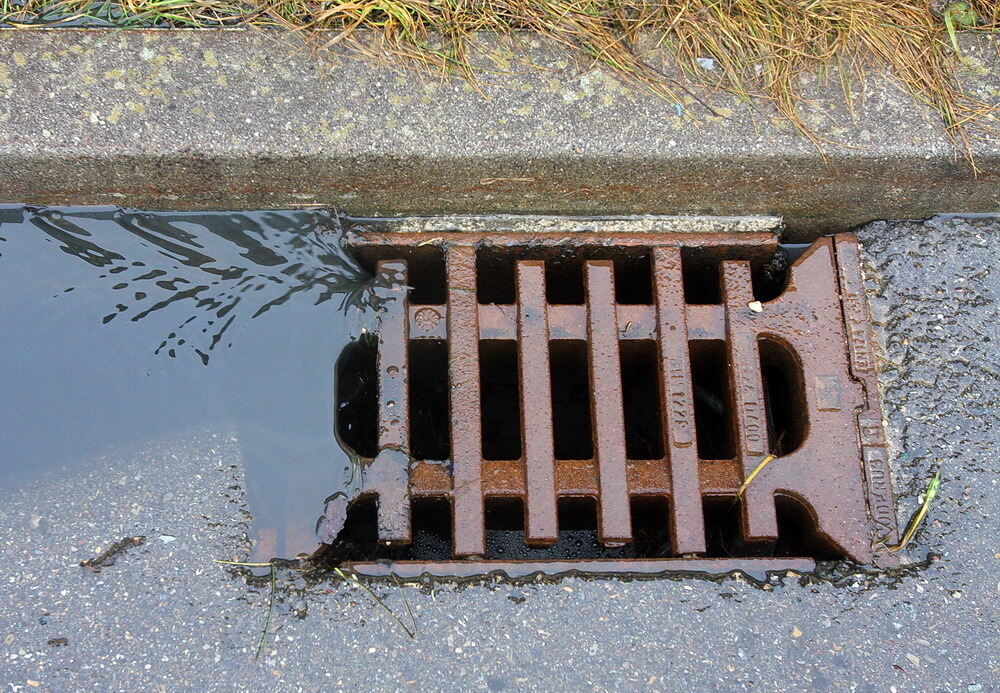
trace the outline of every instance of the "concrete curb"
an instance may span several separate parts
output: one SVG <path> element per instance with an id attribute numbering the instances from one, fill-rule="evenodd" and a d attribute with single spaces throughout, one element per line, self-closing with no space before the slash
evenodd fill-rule
<path id="1" fill-rule="evenodd" d="M 935 113 L 918 106 L 889 77 L 872 76 L 852 115 L 845 107 L 840 85 L 813 81 L 803 117 L 819 134 L 846 146 L 826 146 L 826 156 L 767 112 L 720 93 L 708 98 L 724 117 L 706 116 L 696 104 L 672 104 L 638 93 L 603 70 L 579 66 L 563 52 L 529 35 L 522 47 L 542 71 L 523 68 L 511 53 L 507 72 L 483 72 L 482 95 L 464 83 L 417 76 L 345 58 L 324 65 L 272 31 L 4 31 L 0 46 L 0 201 L 51 204 L 111 204 L 153 208 L 255 208 L 329 204 L 363 216 L 506 213 L 613 216 L 639 214 L 781 215 L 794 237 L 839 230 L 876 218 L 920 218 L 939 211 L 1000 211 L 1000 140 L 977 141 L 974 149 L 981 172 L 977 179 L 949 143 Z M 988 38 L 969 42 L 965 53 L 972 62 L 966 88 L 993 104 L 1000 94 L 1000 58 Z M 686 116 L 687 109 L 702 116 L 700 128 Z"/>

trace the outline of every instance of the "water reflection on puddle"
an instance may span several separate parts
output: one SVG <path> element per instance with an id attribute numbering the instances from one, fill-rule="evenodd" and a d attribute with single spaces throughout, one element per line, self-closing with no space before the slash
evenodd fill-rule
<path id="1" fill-rule="evenodd" d="M 243 454 L 258 558 L 289 557 L 316 548 L 316 525 L 328 497 L 356 483 L 349 456 L 334 434 L 335 363 L 341 351 L 366 329 L 377 329 L 378 306 L 371 278 L 342 247 L 343 234 L 337 216 L 321 211 L 225 213 L 157 213 L 106 208 L 44 209 L 0 206 L 0 422 L 0 487 L 17 488 L 109 453 L 125 453 L 175 434 L 198 430 L 233 431 Z"/>

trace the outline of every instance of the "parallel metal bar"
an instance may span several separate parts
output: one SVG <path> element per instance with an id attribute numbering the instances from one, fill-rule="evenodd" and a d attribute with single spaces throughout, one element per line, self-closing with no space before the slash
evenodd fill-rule
<path id="1" fill-rule="evenodd" d="M 482 484 L 481 394 L 480 383 L 478 305 L 476 291 L 476 256 L 474 247 L 461 246 L 449 248 L 446 259 L 447 271 L 448 330 L 450 389 L 450 423 L 453 466 L 453 553 L 456 557 L 481 555 L 485 553 L 485 529 Z"/>
<path id="2" fill-rule="evenodd" d="M 678 248 L 655 248 L 653 255 L 654 288 L 658 323 L 658 339 L 660 354 L 662 385 L 661 389 L 672 491 L 671 500 L 672 521 L 670 527 L 673 552 L 677 554 L 705 553 L 706 547 L 705 533 L 699 476 L 699 464 L 695 429 L 694 404 L 683 281 L 681 273 L 681 254 Z"/>
<path id="3" fill-rule="evenodd" d="M 527 490 L 527 503 L 526 542 L 535 545 L 553 544 L 558 538 L 557 513 L 555 489 L 553 425 L 549 356 L 549 342 L 544 261 L 519 261 L 516 267 L 516 282 L 518 298 L 518 357 L 520 384 L 520 409 Z"/>
<path id="4" fill-rule="evenodd" d="M 761 463 L 768 452 L 767 424 L 758 343 L 760 328 L 756 323 L 756 312 L 749 307 L 754 300 L 750 263 L 743 261 L 727 261 L 722 263 L 723 296 L 726 310 L 728 353 L 735 405 L 739 447 L 737 452 L 745 478 Z M 746 538 L 750 540 L 773 539 L 777 537 L 776 509 L 773 494 L 766 482 L 769 470 L 766 466 L 743 491 L 743 525 Z"/>
<path id="5" fill-rule="evenodd" d="M 630 507 L 626 471 L 626 456 L 620 356 L 616 312 L 613 262 L 608 261 L 589 261 L 585 263 L 585 288 L 588 311 L 589 356 L 594 447 L 600 485 L 598 533 L 603 544 L 627 543 L 632 537 Z"/>
<path id="6" fill-rule="evenodd" d="M 384 310 L 383 319 L 378 334 L 378 349 L 377 364 L 379 375 L 378 410 L 378 453 L 365 475 L 366 489 L 378 494 L 378 532 L 380 541 L 387 543 L 410 543 L 411 534 L 408 471 L 409 457 L 407 334 L 408 328 L 406 299 L 407 293 L 407 266 L 405 260 L 380 261 L 377 272 L 376 288 Z"/>

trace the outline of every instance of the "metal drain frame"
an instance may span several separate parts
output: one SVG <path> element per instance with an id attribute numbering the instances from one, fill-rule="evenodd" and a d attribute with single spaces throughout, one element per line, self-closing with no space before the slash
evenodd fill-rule
<path id="1" fill-rule="evenodd" d="M 452 508 L 453 561 L 354 562 L 349 567 L 361 575 L 469 577 L 500 570 L 512 578 L 533 573 L 585 572 L 651 574 L 675 571 L 724 573 L 733 570 L 810 570 L 812 559 L 706 558 L 702 496 L 734 496 L 741 483 L 768 453 L 757 339 L 764 335 L 789 347 L 801 364 L 810 428 L 802 446 L 766 465 L 742 493 L 742 531 L 749 540 L 776 538 L 776 492 L 804 501 L 823 536 L 858 564 L 891 563 L 893 558 L 875 550 L 878 542 L 896 542 L 897 528 L 857 239 L 849 233 L 819 239 L 794 263 L 786 290 L 774 300 L 755 305 L 749 256 L 769 257 L 779 246 L 775 233 L 574 233 L 568 237 L 545 232 L 489 233 L 447 232 L 431 239 L 422 233 L 365 231 L 348 235 L 348 245 L 362 257 L 375 257 L 385 297 L 378 343 L 378 455 L 364 463 L 364 493 L 378 496 L 378 538 L 386 544 L 410 543 L 410 497 L 448 498 Z M 485 560 L 485 497 L 518 497 L 524 502 L 526 544 L 544 547 L 557 541 L 556 500 L 558 496 L 588 496 L 597 499 L 599 540 L 609 546 L 630 542 L 629 496 L 659 496 L 669 499 L 672 555 L 668 558 L 555 561 Z M 614 264 L 608 260 L 585 260 L 585 302 L 581 305 L 548 304 L 543 259 L 516 260 L 516 299 L 513 305 L 481 304 L 477 298 L 477 253 L 481 248 L 561 252 L 566 248 L 638 247 L 651 255 L 654 300 L 651 306 L 615 303 Z M 451 459 L 445 462 L 412 460 L 409 454 L 407 344 L 414 339 L 446 339 L 449 354 Z M 586 340 L 590 355 L 594 460 L 555 460 L 553 451 L 548 349 L 550 340 Z M 515 340 L 518 351 L 522 452 L 520 460 L 485 460 L 481 451 L 479 341 Z M 689 339 L 722 340 L 727 346 L 738 455 L 732 460 L 699 460 L 696 444 Z M 619 343 L 636 339 L 656 341 L 658 347 L 664 457 L 658 460 L 625 460 Z M 446 303 L 416 306 L 407 300 L 407 254 L 429 244 L 442 250 L 446 268 Z M 713 305 L 685 304 L 681 260 L 684 249 L 694 249 L 720 262 L 722 303 Z"/>

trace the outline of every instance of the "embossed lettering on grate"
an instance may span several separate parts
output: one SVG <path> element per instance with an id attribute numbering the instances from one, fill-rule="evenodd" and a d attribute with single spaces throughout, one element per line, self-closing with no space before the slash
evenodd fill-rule
<path id="1" fill-rule="evenodd" d="M 366 521 L 385 552 L 355 559 L 352 568 L 369 575 L 468 575 L 501 569 L 512 575 L 569 570 L 654 573 L 668 570 L 809 569 L 816 558 L 844 558 L 871 564 L 880 541 L 895 542 L 897 532 L 856 238 L 848 234 L 819 239 L 784 266 L 787 255 L 773 234 L 529 234 L 423 234 L 365 232 L 352 237 L 352 245 L 386 290 L 374 361 L 376 428 L 362 453 L 368 516 L 348 521 L 348 531 Z M 438 532 L 436 551 L 416 535 Z M 740 485 L 772 454 L 743 490 Z"/>

